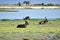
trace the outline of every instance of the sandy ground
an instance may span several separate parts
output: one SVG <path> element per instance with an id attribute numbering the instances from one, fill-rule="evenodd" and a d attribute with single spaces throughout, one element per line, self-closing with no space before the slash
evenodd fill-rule
<path id="1" fill-rule="evenodd" d="M 49 8 L 47 9 L 51 8 L 49 9 L 53 8 L 51 9 L 56 8 L 60 8 L 59 6 L 0 6 L 0 8 L 22 8 L 20 9 L 24 8 L 28 8 L 37 9 L 44 9 Z"/>

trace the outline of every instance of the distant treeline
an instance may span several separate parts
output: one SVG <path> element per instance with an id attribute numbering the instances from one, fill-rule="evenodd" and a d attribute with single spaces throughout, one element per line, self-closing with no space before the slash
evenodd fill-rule
<path id="1" fill-rule="evenodd" d="M 60 4 L 51 4 L 53 3 L 46 4 L 43 3 L 39 4 L 34 4 L 31 6 L 60 6 Z"/>
<path id="2" fill-rule="evenodd" d="M 32 4 L 27 6 L 60 6 L 60 4 L 53 4 L 51 3 L 47 4 L 41 3 L 43 4 Z M 23 6 L 25 4 L 21 4 L 20 3 L 16 4 L 0 4 L 0 6 Z"/>
<path id="3" fill-rule="evenodd" d="M 35 4 L 31 4 L 31 2 L 29 1 L 24 1 L 23 3 L 19 2 L 15 4 L 0 4 L 0 6 L 24 6 L 22 5 L 29 6 L 41 6 L 39 5 L 44 6 L 60 6 L 60 4 L 55 4 L 49 3 L 47 4 L 43 3 Z"/>

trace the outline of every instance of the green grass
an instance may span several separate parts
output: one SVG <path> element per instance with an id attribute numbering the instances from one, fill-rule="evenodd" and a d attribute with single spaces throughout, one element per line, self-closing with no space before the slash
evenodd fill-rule
<path id="1" fill-rule="evenodd" d="M 25 28 L 16 28 L 18 24 L 23 24 L 25 22 L 22 20 L 17 20 L 19 21 L 15 20 L 17 21 L 0 21 L 0 32 L 24 32 L 28 31 L 35 32 L 41 32 L 46 33 L 51 31 L 56 32 L 56 31 L 60 31 L 59 29 L 60 27 L 60 21 L 50 21 L 46 24 L 40 25 L 38 24 L 39 20 L 38 21 L 36 20 L 31 20 L 29 21 L 29 25 Z"/>
<path id="2" fill-rule="evenodd" d="M 2 10 L 4 9 L 0 10 L 0 12 L 17 12 L 19 11 L 8 10 Z"/>
<path id="3" fill-rule="evenodd" d="M 32 34 L 37 33 L 44 33 L 48 34 L 52 32 L 60 35 L 60 21 L 58 20 L 52 21 L 51 19 L 48 23 L 41 25 L 39 25 L 38 22 L 42 20 L 31 20 L 29 21 L 29 25 L 25 28 L 16 28 L 18 24 L 21 24 L 25 22 L 22 20 L 13 20 L 11 21 L 0 21 L 0 40 L 9 40 L 7 39 L 11 40 L 15 40 L 15 38 L 17 38 L 19 39 L 20 35 L 19 37 L 20 34 L 24 35 L 28 35 L 29 34 L 30 36 L 30 33 L 32 37 Z M 16 40 L 17 40 L 18 39 L 16 39 Z"/>
<path id="4" fill-rule="evenodd" d="M 55 32 L 60 31 L 59 29 L 60 27 L 60 21 L 50 21 L 46 24 L 40 25 L 38 24 L 39 20 L 31 20 L 29 21 L 29 25 L 25 28 L 16 28 L 18 24 L 21 24 L 22 23 L 23 25 L 24 21 L 22 20 L 17 20 L 19 21 L 15 20 L 17 21 L 0 21 L 0 32 L 27 32 L 25 31 L 29 32 L 27 31 L 36 32 L 40 32 L 47 33 L 51 31 Z"/>

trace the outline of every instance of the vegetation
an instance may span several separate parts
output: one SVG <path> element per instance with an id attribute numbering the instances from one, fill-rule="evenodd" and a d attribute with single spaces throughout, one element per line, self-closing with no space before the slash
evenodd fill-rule
<path id="1" fill-rule="evenodd" d="M 47 4 L 47 6 L 54 6 L 54 4 L 50 3 L 51 4 Z"/>
<path id="2" fill-rule="evenodd" d="M 21 3 L 19 1 L 18 6 L 21 6 Z"/>
<path id="3" fill-rule="evenodd" d="M 44 3 L 40 4 L 43 5 L 44 5 Z"/>
<path id="4" fill-rule="evenodd" d="M 9 4 L 0 4 L 0 6 L 22 6 L 24 3 L 26 6 L 31 6 L 31 5 L 34 6 L 35 5 L 35 6 L 60 6 L 60 4 L 53 4 L 53 3 L 44 4 L 46 3 L 30 4 L 31 3 L 30 1 L 23 1 L 23 4 L 21 2 L 19 2 L 15 4 L 11 4 L 9 5 Z M 29 4 L 30 4 L 30 5 Z"/>
<path id="5" fill-rule="evenodd" d="M 22 3 L 27 5 L 26 6 L 30 4 L 30 1 L 25 1 Z"/>
<path id="6" fill-rule="evenodd" d="M 59 34 L 60 36 L 60 20 L 58 20 L 58 19 L 54 21 L 55 20 L 49 20 L 49 22 L 45 24 L 39 25 L 38 22 L 42 20 L 38 19 L 33 19 L 29 21 L 29 25 L 25 28 L 17 28 L 17 25 L 25 22 L 22 20 L 14 20 L 4 21 L 0 21 L 0 40 L 20 40 L 20 39 L 24 34 L 26 38 L 28 36 L 33 37 L 31 36 L 37 33 L 39 34 L 40 33 L 46 34 L 53 33 L 58 34 L 56 35 L 60 37 Z M 39 38 L 35 36 L 37 35 L 33 36 L 34 37 Z"/>
<path id="7" fill-rule="evenodd" d="M 16 12 L 18 11 L 8 10 L 3 9 L 1 10 L 0 11 L 1 12 Z"/>

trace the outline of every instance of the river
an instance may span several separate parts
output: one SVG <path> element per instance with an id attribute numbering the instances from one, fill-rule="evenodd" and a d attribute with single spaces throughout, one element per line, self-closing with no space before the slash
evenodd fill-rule
<path id="1" fill-rule="evenodd" d="M 37 18 L 38 19 L 47 17 L 49 19 L 53 19 L 60 18 L 60 9 L 18 9 L 18 12 L 0 12 L 0 19 L 22 19 L 27 16 L 28 16 L 32 19 L 33 17 L 34 19 Z"/>

